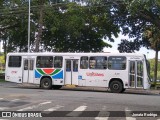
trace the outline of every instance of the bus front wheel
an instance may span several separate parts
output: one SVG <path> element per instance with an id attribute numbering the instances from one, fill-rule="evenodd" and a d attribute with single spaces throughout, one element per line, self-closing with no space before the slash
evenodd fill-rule
<path id="1" fill-rule="evenodd" d="M 120 81 L 112 81 L 110 84 L 110 88 L 111 92 L 115 93 L 119 93 L 123 92 L 123 88 L 124 90 L 123 85 Z"/>
<path id="2" fill-rule="evenodd" d="M 44 89 L 51 89 L 52 87 L 52 82 L 50 78 L 43 78 L 41 81 L 41 87 Z"/>

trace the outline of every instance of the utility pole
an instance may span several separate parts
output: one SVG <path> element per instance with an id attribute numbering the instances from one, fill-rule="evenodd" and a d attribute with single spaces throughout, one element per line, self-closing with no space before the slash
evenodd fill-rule
<path id="1" fill-rule="evenodd" d="M 28 1 L 29 3 L 28 16 L 28 54 L 30 51 L 30 0 Z"/>

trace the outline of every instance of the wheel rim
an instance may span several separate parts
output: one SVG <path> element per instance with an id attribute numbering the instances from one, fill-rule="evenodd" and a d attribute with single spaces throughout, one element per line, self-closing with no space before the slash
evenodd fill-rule
<path id="1" fill-rule="evenodd" d="M 45 81 L 44 83 L 45 84 L 43 85 L 48 87 L 49 86 L 49 82 Z"/>
<path id="2" fill-rule="evenodd" d="M 118 84 L 114 84 L 113 87 L 113 89 L 118 90 L 119 89 L 119 85 Z"/>

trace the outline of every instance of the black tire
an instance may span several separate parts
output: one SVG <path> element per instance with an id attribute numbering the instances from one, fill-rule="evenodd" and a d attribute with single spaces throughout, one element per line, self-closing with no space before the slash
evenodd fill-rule
<path id="1" fill-rule="evenodd" d="M 123 92 L 127 89 L 123 88 L 122 92 Z"/>
<path id="2" fill-rule="evenodd" d="M 124 88 L 123 89 L 123 84 L 119 81 L 112 81 L 110 84 L 110 88 L 111 92 L 116 93 L 121 93 L 122 92 Z"/>
<path id="3" fill-rule="evenodd" d="M 46 89 L 51 89 L 52 87 L 52 82 L 50 78 L 43 78 L 41 81 L 41 86 L 40 84 L 41 88 Z"/>
<path id="4" fill-rule="evenodd" d="M 53 85 L 52 88 L 55 89 L 59 89 L 63 86 L 61 85 Z"/>

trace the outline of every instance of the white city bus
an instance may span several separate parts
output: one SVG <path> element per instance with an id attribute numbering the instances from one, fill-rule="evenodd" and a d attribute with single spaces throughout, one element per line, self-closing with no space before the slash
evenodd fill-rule
<path id="1" fill-rule="evenodd" d="M 129 53 L 119 53 L 115 54 L 109 53 L 8 53 L 7 56 L 6 63 L 5 76 L 5 80 L 18 83 L 28 83 L 37 84 L 41 87 L 45 89 L 52 89 L 50 88 L 59 89 L 65 85 L 86 86 L 105 87 L 109 88 L 113 92 L 123 92 L 127 88 L 133 88 L 150 89 L 150 79 L 148 70 L 149 68 L 145 55 L 141 54 Z"/>

